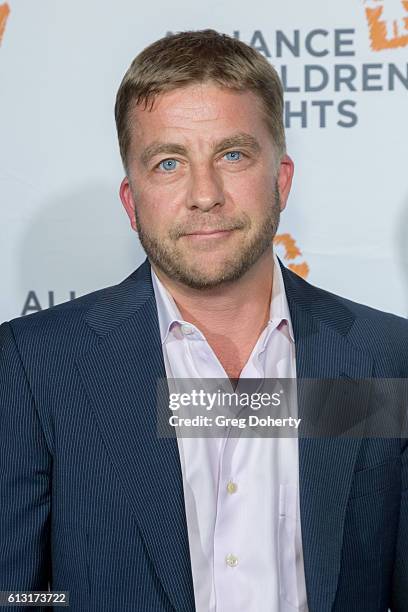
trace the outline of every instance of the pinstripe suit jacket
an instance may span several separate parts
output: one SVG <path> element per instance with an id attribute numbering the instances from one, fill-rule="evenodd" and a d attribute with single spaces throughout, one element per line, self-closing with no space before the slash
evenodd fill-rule
<path id="1" fill-rule="evenodd" d="M 12 320 L 0 326 L 0 515 L 0 590 L 41 590 L 70 591 L 71 612 L 112 611 L 193 612 L 194 602 L 181 473 L 176 440 L 156 437 L 155 381 L 165 373 L 148 259 L 123 282 L 33 315 Z M 405 439 L 348 439 L 299 439 L 300 504 L 307 593 L 310 612 L 355 612 L 408 611 L 408 447 Z M 282 266 L 296 342 L 297 369 L 299 378 L 408 378 L 408 321 L 340 298 L 309 284 Z"/>

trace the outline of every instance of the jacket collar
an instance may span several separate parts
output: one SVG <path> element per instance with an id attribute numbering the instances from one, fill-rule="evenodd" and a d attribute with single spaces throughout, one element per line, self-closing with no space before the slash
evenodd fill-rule
<path id="1" fill-rule="evenodd" d="M 149 299 L 154 298 L 154 293 L 151 276 L 151 267 L 147 257 L 143 263 L 119 284 L 100 291 L 100 297 L 87 312 L 86 321 L 98 336 L 104 336 L 122 323 L 129 317 L 136 313 Z M 303 324 L 307 318 L 310 324 L 323 324 L 342 336 L 346 336 L 354 323 L 355 317 L 347 307 L 335 295 L 311 285 L 283 265 L 279 258 L 276 258 L 280 265 L 291 316 L 296 318 L 301 310 Z M 295 336 L 299 337 L 313 330 L 309 325 L 306 330 L 298 325 Z M 115 314 L 109 318 L 109 313 Z"/>

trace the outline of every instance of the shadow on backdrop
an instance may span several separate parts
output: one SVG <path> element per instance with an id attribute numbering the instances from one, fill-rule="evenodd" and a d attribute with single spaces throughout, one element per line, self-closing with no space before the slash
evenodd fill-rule
<path id="1" fill-rule="evenodd" d="M 36 209 L 35 215 L 27 225 L 27 231 L 23 236 L 19 253 L 17 286 L 19 294 L 23 296 L 22 311 L 15 315 L 28 314 L 107 286 L 118 283 L 134 270 L 146 258 L 136 234 L 131 228 L 119 198 L 118 187 L 100 183 L 88 183 L 79 188 L 52 196 Z"/>

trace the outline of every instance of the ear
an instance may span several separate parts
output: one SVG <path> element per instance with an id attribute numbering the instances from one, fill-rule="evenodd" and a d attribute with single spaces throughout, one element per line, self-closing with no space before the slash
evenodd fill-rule
<path id="1" fill-rule="evenodd" d="M 280 163 L 280 166 L 278 171 L 277 182 L 280 196 L 281 204 L 281 211 L 286 207 L 286 203 L 290 192 L 294 171 L 294 162 L 289 156 L 285 154 Z"/>
<path id="2" fill-rule="evenodd" d="M 126 176 L 121 183 L 119 191 L 120 198 L 128 216 L 129 217 L 132 229 L 137 232 L 138 231 L 137 226 L 135 212 L 135 203 L 128 177 Z"/>

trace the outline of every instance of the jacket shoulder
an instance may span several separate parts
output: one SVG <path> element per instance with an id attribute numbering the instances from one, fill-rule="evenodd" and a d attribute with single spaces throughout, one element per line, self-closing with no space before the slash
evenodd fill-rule
<path id="1" fill-rule="evenodd" d="M 12 319 L 2 325 L 8 325 L 12 332 L 17 346 L 22 354 L 39 357 L 46 352 L 56 354 L 69 351 L 77 353 L 91 345 L 95 340 L 95 332 L 87 321 L 90 312 L 103 305 L 104 318 L 109 321 L 115 318 L 116 304 L 120 302 L 124 293 L 131 291 L 137 291 L 134 280 L 134 272 L 119 283 L 88 293 L 84 295 L 41 311 Z"/>
<path id="2" fill-rule="evenodd" d="M 14 318 L 8 321 L 15 335 L 30 333 L 36 333 L 40 330 L 45 330 L 49 329 L 55 332 L 59 327 L 62 333 L 71 324 L 79 324 L 89 310 L 96 302 L 107 298 L 117 285 L 113 285 L 83 295 L 74 299 L 31 314 Z"/>
<path id="3" fill-rule="evenodd" d="M 367 353 L 371 354 L 383 376 L 399 376 L 408 377 L 408 319 L 349 299 L 316 286 L 297 276 L 291 271 L 286 269 L 287 287 L 290 293 L 302 308 L 307 309 L 311 315 L 321 323 L 340 331 L 352 345 Z"/>
<path id="4" fill-rule="evenodd" d="M 408 319 L 352 300 L 334 293 L 310 283 L 282 265 L 285 270 L 285 275 L 288 279 L 287 288 L 303 306 L 307 305 L 310 310 L 328 310 L 337 306 L 338 312 L 345 309 L 356 319 L 371 321 L 374 326 L 376 324 L 389 326 L 402 331 L 402 333 L 408 333 Z"/>

